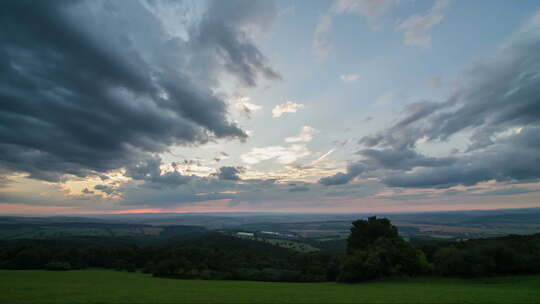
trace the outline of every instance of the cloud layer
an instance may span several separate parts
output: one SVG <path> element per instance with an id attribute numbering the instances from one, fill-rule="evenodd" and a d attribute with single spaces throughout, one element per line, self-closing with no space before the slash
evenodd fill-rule
<path id="1" fill-rule="evenodd" d="M 511 37 L 491 56 L 479 61 L 464 72 L 462 85 L 453 91 L 444 102 L 422 101 L 410 104 L 406 108 L 401 118 L 385 131 L 361 138 L 360 144 L 369 148 L 357 152 L 363 159 L 350 165 L 345 172 L 319 180 L 324 185 L 346 184 L 357 177 L 376 177 L 389 187 L 444 188 L 460 185 L 469 186 L 493 180 L 507 182 L 527 182 L 540 179 L 540 170 L 531 164 L 540 163 L 540 72 L 540 18 L 536 14 L 524 25 L 520 31 Z M 467 134 L 470 143 L 465 152 L 447 156 L 431 157 L 419 152 L 418 146 L 423 143 L 445 143 L 457 134 Z"/>
<path id="2" fill-rule="evenodd" d="M 136 1 L 112 2 L 104 1 L 82 2 L 58 1 L 48 3 L 23 1 L 3 1 L 0 5 L 0 16 L 3 25 L 0 29 L 0 76 L 3 80 L 0 86 L 0 166 L 11 171 L 28 173 L 33 178 L 56 181 L 66 174 L 84 176 L 126 167 L 148 157 L 147 154 L 165 151 L 171 146 L 201 144 L 213 138 L 245 138 L 247 133 L 228 119 L 226 103 L 213 93 L 212 86 L 217 84 L 217 74 L 226 73 L 234 75 L 243 85 L 254 86 L 259 78 L 275 79 L 279 77 L 249 37 L 252 30 L 262 30 L 272 22 L 275 12 L 273 3 L 266 1 L 211 1 L 206 13 L 196 22 L 187 26 L 188 39 L 170 34 L 159 17 L 149 8 Z"/>

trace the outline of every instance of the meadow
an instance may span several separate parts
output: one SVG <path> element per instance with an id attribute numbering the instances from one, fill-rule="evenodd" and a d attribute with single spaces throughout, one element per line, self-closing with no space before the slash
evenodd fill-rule
<path id="1" fill-rule="evenodd" d="M 156 278 L 146 274 L 122 272 L 107 270 L 46 271 L 41 270 L 0 270 L 0 303 L 132 303 L 299 303 L 386 303 L 445 304 L 466 303 L 470 304 L 525 303 L 540 303 L 540 276 L 514 276 L 472 279 L 432 278 L 402 279 L 354 284 L 324 283 L 273 283 L 267 282 L 184 280 L 161 278 Z"/>
<path id="2" fill-rule="evenodd" d="M 232 234 L 233 236 L 244 239 L 261 242 L 284 248 L 290 249 L 299 252 L 316 252 L 321 250 L 309 244 L 296 241 L 286 240 L 282 239 L 262 238 L 258 237 L 240 236 Z"/>

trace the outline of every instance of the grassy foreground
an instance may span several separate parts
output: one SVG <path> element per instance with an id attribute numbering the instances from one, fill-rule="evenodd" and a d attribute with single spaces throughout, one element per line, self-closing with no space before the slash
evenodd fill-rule
<path id="1" fill-rule="evenodd" d="M 461 279 L 431 278 L 353 284 L 321 283 L 271 283 L 263 282 L 183 280 L 155 278 L 147 274 L 119 272 L 104 270 L 86 270 L 62 272 L 42 271 L 0 270 L 0 303 L 172 303 L 401 303 L 446 303 L 450 304 L 465 303 L 484 303 L 488 304 L 503 303 L 540 303 L 540 276 L 505 277 L 465 280 Z"/>

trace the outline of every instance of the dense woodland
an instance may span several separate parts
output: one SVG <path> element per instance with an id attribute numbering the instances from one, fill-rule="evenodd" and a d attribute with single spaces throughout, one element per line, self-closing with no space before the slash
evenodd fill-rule
<path id="1" fill-rule="evenodd" d="M 319 247 L 322 251 L 311 253 L 302 253 L 260 242 L 242 239 L 216 232 L 200 232 L 171 237 L 166 241 L 150 243 L 128 238 L 80 237 L 56 239 L 3 241 L 0 245 L 0 269 L 38 269 L 61 270 L 92 268 L 105 268 L 123 271 L 140 271 L 163 277 L 198 279 L 313 282 L 326 281 L 354 282 L 392 277 L 411 276 L 455 276 L 468 277 L 540 273 L 540 234 L 525 236 L 512 235 L 507 237 L 450 242 L 439 242 L 415 240 L 408 242 L 400 237 L 396 228 L 386 219 L 371 217 L 370 219 L 354 221 L 346 245 L 335 242 Z"/>

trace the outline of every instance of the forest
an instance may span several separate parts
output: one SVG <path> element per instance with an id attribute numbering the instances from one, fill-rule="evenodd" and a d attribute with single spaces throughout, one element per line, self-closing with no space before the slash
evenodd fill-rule
<path id="1" fill-rule="evenodd" d="M 5 240 L 0 243 L 0 269 L 44 269 L 54 271 L 93 268 L 115 269 L 119 271 L 151 273 L 155 276 L 188 279 L 270 281 L 279 282 L 321 282 L 325 281 L 354 282 L 400 277 L 433 276 L 456 277 L 480 277 L 501 275 L 540 274 L 540 234 L 522 236 L 512 235 L 503 237 L 452 241 L 403 240 L 396 227 L 386 218 L 371 217 L 353 221 L 350 234 L 346 241 L 346 250 L 340 250 L 340 246 L 330 246 L 315 252 L 300 252 L 275 246 L 269 243 L 239 238 L 216 231 L 200 231 L 171 236 L 159 242 L 137 242 L 132 238 L 118 238 L 95 236 L 61 238 L 57 239 Z"/>

